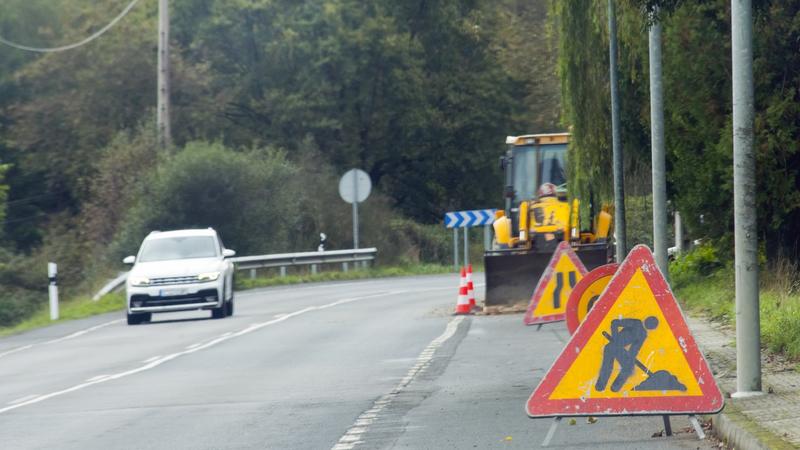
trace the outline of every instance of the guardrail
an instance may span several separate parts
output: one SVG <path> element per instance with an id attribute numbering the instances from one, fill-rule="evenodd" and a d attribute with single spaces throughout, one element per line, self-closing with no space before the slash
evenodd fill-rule
<path id="1" fill-rule="evenodd" d="M 374 260 L 377 254 L 377 248 L 338 250 L 333 251 L 293 253 L 236 257 L 229 259 L 236 264 L 236 270 L 250 270 L 250 278 L 256 278 L 256 269 L 265 268 L 279 268 L 281 277 L 286 276 L 286 268 L 292 266 L 300 266 L 304 265 L 311 266 L 311 273 L 316 275 L 318 266 L 324 264 L 342 264 L 342 270 L 348 272 L 351 262 L 356 269 L 360 262 L 365 268 L 370 261 Z M 124 272 L 109 282 L 92 297 L 95 302 L 104 295 L 117 289 L 125 283 L 128 273 Z"/>
<path id="2" fill-rule="evenodd" d="M 366 268 L 369 261 L 374 260 L 377 253 L 377 248 L 341 250 L 332 251 L 293 253 L 255 256 L 235 257 L 230 260 L 237 264 L 237 270 L 251 270 L 251 278 L 255 278 L 255 270 L 261 268 L 279 268 L 281 277 L 286 275 L 286 267 L 304 265 L 310 265 L 312 274 L 317 274 L 317 265 L 337 263 L 341 263 L 343 271 L 348 272 L 350 262 L 356 267 L 360 261 Z"/>

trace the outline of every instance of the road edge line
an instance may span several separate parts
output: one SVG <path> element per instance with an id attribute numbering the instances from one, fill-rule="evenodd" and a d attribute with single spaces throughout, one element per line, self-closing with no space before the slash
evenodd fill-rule
<path id="1" fill-rule="evenodd" d="M 369 426 L 377 419 L 380 412 L 387 408 L 398 395 L 419 375 L 427 369 L 434 357 L 437 350 L 446 342 L 455 335 L 459 326 L 464 320 L 466 316 L 457 316 L 449 321 L 443 333 L 434 339 L 424 348 L 415 361 L 415 363 L 397 385 L 387 394 L 383 395 L 373 402 L 372 406 L 357 417 L 353 424 L 342 436 L 332 448 L 332 450 L 351 450 L 357 445 L 362 443 L 361 436 L 369 431 Z"/>

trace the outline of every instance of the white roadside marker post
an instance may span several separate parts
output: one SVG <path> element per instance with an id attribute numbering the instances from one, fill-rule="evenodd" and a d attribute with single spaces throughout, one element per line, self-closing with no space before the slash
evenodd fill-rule
<path id="1" fill-rule="evenodd" d="M 48 265 L 49 291 L 49 295 L 50 317 L 51 321 L 58 320 L 59 316 L 58 296 L 57 275 L 57 267 L 56 263 L 50 262 Z"/>

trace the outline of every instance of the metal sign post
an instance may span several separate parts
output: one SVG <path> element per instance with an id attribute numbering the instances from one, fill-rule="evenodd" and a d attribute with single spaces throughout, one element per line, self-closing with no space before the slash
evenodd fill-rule
<path id="1" fill-rule="evenodd" d="M 465 227 L 464 230 L 464 265 L 465 267 L 469 265 L 469 243 L 468 232 L 469 228 Z"/>
<path id="2" fill-rule="evenodd" d="M 342 199 L 347 202 L 352 204 L 352 211 L 353 235 L 354 249 L 359 249 L 358 203 L 364 201 L 370 194 L 372 185 L 368 174 L 362 170 L 358 169 L 352 169 L 344 174 L 340 180 L 339 185 L 339 192 Z"/>
<path id="3" fill-rule="evenodd" d="M 359 238 L 358 231 L 359 233 L 358 218 L 358 201 L 354 201 L 352 204 L 352 215 L 353 233 L 354 249 L 359 249 Z M 356 199 L 358 198 L 358 186 L 357 177 L 353 176 L 352 179 L 353 192 Z"/>
<path id="4" fill-rule="evenodd" d="M 458 270 L 458 228 L 464 228 L 464 235 L 463 239 L 464 253 L 463 261 L 465 266 L 469 265 L 469 245 L 468 228 L 484 226 L 487 227 L 487 234 L 485 238 L 485 243 L 488 251 L 488 227 L 494 222 L 496 209 L 487 209 L 485 210 L 475 210 L 447 212 L 444 219 L 446 227 L 454 229 L 454 265 L 456 270 Z"/>
<path id="5" fill-rule="evenodd" d="M 458 264 L 459 260 L 458 243 L 458 228 L 454 227 L 453 230 L 454 255 L 454 271 L 458 271 L 459 267 Z"/>

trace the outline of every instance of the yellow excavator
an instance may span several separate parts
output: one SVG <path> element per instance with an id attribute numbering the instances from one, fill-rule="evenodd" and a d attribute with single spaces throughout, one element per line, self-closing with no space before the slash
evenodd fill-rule
<path id="1" fill-rule="evenodd" d="M 605 206 L 595 213 L 595 204 L 589 203 L 592 226 L 582 231 L 580 221 L 580 202 L 576 197 L 570 200 L 567 188 L 566 163 L 569 133 L 555 133 L 506 137 L 507 151 L 500 161 L 505 174 L 505 208 L 496 212 L 493 246 L 484 255 L 486 278 L 486 306 L 505 305 L 528 302 L 553 253 L 560 242 L 569 241 L 588 271 L 612 261 L 613 247 L 609 239 L 612 223 L 611 207 Z"/>

